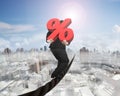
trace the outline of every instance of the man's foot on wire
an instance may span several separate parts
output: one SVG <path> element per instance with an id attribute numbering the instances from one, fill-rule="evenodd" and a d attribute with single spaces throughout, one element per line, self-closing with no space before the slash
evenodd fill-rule
<path id="1" fill-rule="evenodd" d="M 68 65 L 62 65 L 61 67 L 61 65 L 55 69 L 51 75 L 51 79 L 52 78 L 58 77 L 59 73 L 60 75 L 62 71 L 66 69 Z"/>
<path id="2" fill-rule="evenodd" d="M 57 74 L 56 70 L 51 74 L 51 78 L 53 78 L 57 77 L 58 73 Z"/>

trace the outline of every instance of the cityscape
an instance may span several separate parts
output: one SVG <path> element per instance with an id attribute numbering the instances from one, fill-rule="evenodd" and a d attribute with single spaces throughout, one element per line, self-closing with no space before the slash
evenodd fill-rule
<path id="1" fill-rule="evenodd" d="M 66 49 L 68 56 L 70 61 L 75 54 L 75 58 L 69 70 L 62 80 L 49 92 L 44 96 L 120 96 L 120 34 L 120 0 L 0 0 L 0 96 L 18 96 L 25 93 L 35 90 L 40 87 L 44 85 L 52 79 L 51 76 L 57 65 L 58 61 L 57 61 L 48 47 L 50 44 L 46 42 L 46 36 L 49 29 L 47 26 L 49 20 L 57 18 L 61 21 L 65 22 L 66 19 L 71 19 L 71 24 L 63 28 L 64 23 L 60 23 L 56 28 L 56 22 L 50 24 L 51 28 L 55 28 L 56 32 L 62 28 L 63 32 L 59 31 L 56 36 L 60 37 L 60 33 L 66 37 L 64 33 L 67 28 L 67 30 L 72 29 L 74 34 L 74 38 Z M 68 38 L 71 33 L 68 32 Z"/>
<path id="2" fill-rule="evenodd" d="M 99 51 L 95 49 L 91 51 L 85 47 L 82 47 L 76 54 L 75 60 L 74 61 L 69 71 L 57 86 L 52 90 L 45 95 L 48 96 L 119 96 L 119 92 L 120 84 L 119 85 L 120 77 L 120 53 L 119 51 L 109 52 L 111 51 L 103 52 L 99 52 Z M 28 51 L 23 49 L 24 48 L 17 48 L 16 51 L 12 51 L 11 49 L 7 48 L 5 48 L 3 52 L 0 53 L 0 96 L 17 96 L 34 90 L 43 85 L 51 79 L 50 75 L 51 75 L 57 64 L 56 60 L 49 49 L 45 46 L 43 48 L 37 49 L 34 48 Z M 67 49 L 67 52 L 70 60 L 75 53 L 71 49 Z"/>

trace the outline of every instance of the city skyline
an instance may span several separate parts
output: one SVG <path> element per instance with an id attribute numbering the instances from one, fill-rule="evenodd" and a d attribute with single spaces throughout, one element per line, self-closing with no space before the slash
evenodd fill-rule
<path id="1" fill-rule="evenodd" d="M 82 47 L 84 46 L 90 49 L 97 48 L 95 49 L 102 50 L 120 50 L 120 44 L 119 46 L 120 40 L 120 12 L 118 11 L 120 8 L 120 0 L 61 0 L 57 1 L 53 0 L 48 1 L 44 0 L 18 0 L 20 1 L 12 0 L 0 0 L 0 50 L 4 50 L 3 49 L 8 47 L 13 50 L 21 47 L 27 49 L 35 48 L 39 48 L 43 46 L 47 46 L 50 45 L 46 43 L 46 35 L 47 31 L 46 24 L 49 19 L 53 18 L 57 18 L 61 19 L 70 18 L 72 19 L 72 23 L 69 27 L 73 29 L 75 35 L 74 39 L 71 43 L 71 45 L 67 47 L 77 51 Z"/>

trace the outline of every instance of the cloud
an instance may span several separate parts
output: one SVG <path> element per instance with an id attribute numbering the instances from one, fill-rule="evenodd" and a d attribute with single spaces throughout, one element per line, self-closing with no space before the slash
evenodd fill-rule
<path id="1" fill-rule="evenodd" d="M 4 22 L 0 22 L 0 33 L 14 33 L 27 32 L 36 30 L 35 26 L 26 24 L 20 24 L 16 25 L 10 24 Z"/>
<path id="2" fill-rule="evenodd" d="M 33 35 L 34 36 L 24 39 L 24 41 L 23 45 L 25 45 L 29 46 L 33 48 L 33 47 L 37 47 L 44 46 L 46 41 L 45 37 L 46 35 L 46 34 L 41 32 L 41 33 Z"/>
<path id="3" fill-rule="evenodd" d="M 12 37 L 10 38 L 9 41 L 12 46 L 12 49 L 21 48 L 21 47 L 24 48 L 28 49 L 35 48 L 41 48 L 39 47 L 44 46 L 46 41 L 45 42 L 46 38 L 45 40 L 46 33 L 40 32 L 42 33 L 39 33 L 35 34 L 30 36 L 32 37 L 20 37 L 22 36 Z"/>
<path id="4" fill-rule="evenodd" d="M 111 33 L 113 32 L 109 33 L 102 33 L 102 32 L 97 34 L 93 33 L 88 34 L 90 33 L 82 34 L 75 36 L 75 37 L 71 43 L 69 47 L 71 47 L 71 49 L 78 51 L 79 51 L 79 49 L 83 47 L 87 47 L 88 49 L 93 50 L 94 48 L 100 51 L 105 51 L 112 50 L 110 51 L 120 50 L 120 46 L 119 42 L 120 44 L 120 39 L 118 38 L 116 38 L 116 33 Z"/>
<path id="5" fill-rule="evenodd" d="M 10 45 L 10 41 L 6 40 L 2 38 L 0 38 L 0 50 L 2 50 L 3 52 L 4 48 L 8 48 L 6 47 L 11 48 Z"/>
<path id="6" fill-rule="evenodd" d="M 22 39 L 14 42 L 15 48 L 19 48 L 24 47 L 28 45 L 30 45 L 30 43 L 27 38 L 22 38 Z"/>
<path id="7" fill-rule="evenodd" d="M 81 34 L 82 35 L 77 35 L 73 40 L 68 48 L 70 48 L 76 51 L 80 51 L 78 50 L 83 47 L 83 46 L 89 48 L 87 49 L 93 50 L 94 48 L 100 51 L 104 51 L 102 50 L 106 51 L 111 50 L 111 51 L 120 50 L 120 40 L 119 38 L 115 39 L 117 38 L 114 38 L 114 34 L 110 35 L 102 34 L 95 35 L 97 34 L 85 35 L 85 36 Z M 16 49 L 15 50 L 18 48 L 22 48 L 20 47 L 27 49 L 35 48 L 39 48 L 47 44 L 48 45 L 45 40 L 46 33 L 40 32 L 42 33 L 32 35 L 31 37 L 12 37 L 8 40 L 6 40 L 2 38 L 0 38 L 0 49 L 2 49 L 8 47 L 12 49 Z M 113 38 L 110 37 L 112 36 Z"/>
<path id="8" fill-rule="evenodd" d="M 120 40 L 118 39 L 113 41 L 109 44 L 108 48 L 111 49 L 113 50 L 111 51 L 120 50 Z"/>
<path id="9" fill-rule="evenodd" d="M 10 42 L 7 40 L 0 38 L 0 46 L 9 46 Z"/>
<path id="10" fill-rule="evenodd" d="M 39 48 L 39 47 L 44 45 L 45 44 L 45 40 L 46 32 L 40 32 L 39 28 L 38 27 L 38 26 L 29 25 L 25 25 L 24 23 L 24 25 L 18 24 L 17 25 L 5 23 L 6 22 L 0 22 L 0 35 L 1 33 L 0 40 L 0 50 L 2 50 L 7 47 L 8 47 L 14 50 L 17 48 L 22 48 L 20 47 L 28 49 L 33 48 Z M 31 31 L 35 33 L 30 33 L 28 36 L 26 32 L 30 32 Z M 2 37 L 4 36 L 8 37 L 6 38 Z"/>
<path id="11" fill-rule="evenodd" d="M 114 25 L 113 29 L 113 33 L 114 32 L 120 33 L 120 26 L 118 25 Z"/>
<path id="12" fill-rule="evenodd" d="M 119 25 L 115 25 L 114 27 L 113 25 L 113 31 L 115 32 L 107 33 L 100 32 L 98 33 L 91 33 L 87 32 L 82 33 L 78 31 L 77 32 L 75 35 L 74 39 L 73 40 L 68 48 L 70 48 L 77 51 L 82 47 L 84 46 L 91 50 L 93 50 L 95 48 L 98 50 L 102 51 L 103 50 L 113 50 L 111 51 L 116 50 L 120 50 L 120 40 L 118 35 L 120 33 L 120 27 Z M 25 37 L 27 36 L 18 35 L 9 37 L 9 40 L 4 39 L 6 38 L 1 38 L 0 41 L 1 41 L 0 44 L 0 48 L 3 48 L 8 47 L 14 49 L 19 48 L 17 47 L 22 48 L 20 47 L 28 49 L 35 48 L 40 48 L 42 46 L 46 45 L 46 41 L 45 36 L 46 36 L 46 32 L 36 32 L 33 34 L 30 35 L 32 36 L 29 36 Z M 9 24 L 1 24 L 0 22 L 1 26 L 0 24 L 0 29 L 2 28 L 7 29 L 11 29 L 11 25 Z M 115 33 L 119 33 L 117 34 Z M 49 45 L 48 43 L 47 45 Z"/>
<path id="13" fill-rule="evenodd" d="M 16 42 L 15 45 L 17 48 L 21 48 L 21 44 L 18 42 Z"/>

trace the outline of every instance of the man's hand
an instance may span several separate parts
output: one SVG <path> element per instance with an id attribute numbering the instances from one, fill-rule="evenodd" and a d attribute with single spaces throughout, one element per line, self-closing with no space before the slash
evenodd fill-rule
<path id="1" fill-rule="evenodd" d="M 65 40 L 64 41 L 63 39 L 62 44 L 66 45 L 70 44 Z"/>
<path id="2" fill-rule="evenodd" d="M 52 43 L 54 41 L 51 39 L 46 41 L 48 42 L 46 43 Z"/>

